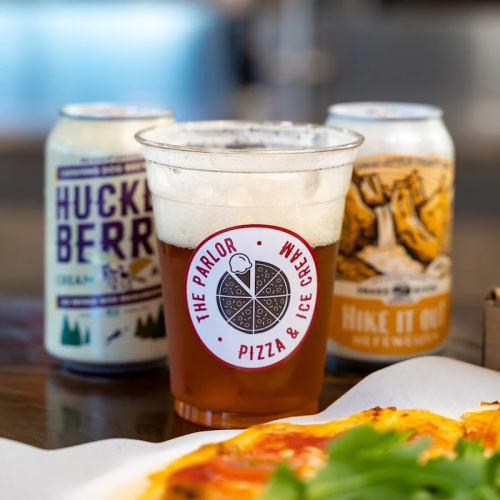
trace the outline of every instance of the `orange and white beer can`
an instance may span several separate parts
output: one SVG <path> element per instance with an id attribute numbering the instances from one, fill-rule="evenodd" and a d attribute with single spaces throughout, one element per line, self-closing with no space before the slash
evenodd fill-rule
<path id="1" fill-rule="evenodd" d="M 450 299 L 452 265 L 451 256 L 454 186 L 454 145 L 442 119 L 442 110 L 434 106 L 403 103 L 368 102 L 340 104 L 330 106 L 327 124 L 352 129 L 366 137 L 354 166 L 354 174 L 346 200 L 332 308 L 332 318 L 328 344 L 328 355 L 348 363 L 388 364 L 418 355 L 435 353 L 443 349 L 449 331 Z"/>

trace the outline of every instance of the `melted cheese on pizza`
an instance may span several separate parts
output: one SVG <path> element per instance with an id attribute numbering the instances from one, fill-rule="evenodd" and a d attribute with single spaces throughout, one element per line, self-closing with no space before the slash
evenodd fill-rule
<path id="1" fill-rule="evenodd" d="M 482 403 L 480 407 L 471 410 L 463 414 L 462 418 L 464 425 L 464 436 L 469 439 L 474 440 L 480 440 L 481 444 L 489 451 L 500 450 L 500 403 L 495 402 L 493 403 Z"/>

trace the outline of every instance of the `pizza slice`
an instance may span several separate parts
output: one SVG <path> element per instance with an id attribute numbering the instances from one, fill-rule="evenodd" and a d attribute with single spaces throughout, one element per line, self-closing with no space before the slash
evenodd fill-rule
<path id="1" fill-rule="evenodd" d="M 300 479 L 309 479 L 326 464 L 328 446 L 332 440 L 353 428 L 370 423 L 379 431 L 395 430 L 402 431 L 416 430 L 409 440 L 415 440 L 425 436 L 431 436 L 431 444 L 421 455 L 422 460 L 441 455 L 449 456 L 463 433 L 463 424 L 459 421 L 446 418 L 425 410 L 399 410 L 392 408 L 374 408 L 348 417 L 323 424 L 307 425 L 296 425 L 284 423 L 269 424 L 252 427 L 233 438 L 223 442 L 206 445 L 194 452 L 178 459 L 164 470 L 151 476 L 149 487 L 140 500 L 253 500 L 259 498 L 264 492 L 266 485 L 278 464 L 286 462 Z"/>

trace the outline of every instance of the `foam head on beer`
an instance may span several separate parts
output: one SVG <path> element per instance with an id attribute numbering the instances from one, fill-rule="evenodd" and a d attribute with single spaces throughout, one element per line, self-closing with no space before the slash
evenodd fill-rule
<path id="1" fill-rule="evenodd" d="M 267 224 L 286 228 L 300 235 L 313 247 L 329 245 L 339 240 L 346 194 L 352 173 L 352 165 L 361 136 L 349 131 L 318 126 L 276 123 L 218 122 L 198 122 L 146 130 L 136 136 L 142 143 L 148 169 L 148 184 L 152 193 L 157 233 L 160 240 L 179 247 L 194 248 L 209 235 L 228 227 L 250 224 Z"/>

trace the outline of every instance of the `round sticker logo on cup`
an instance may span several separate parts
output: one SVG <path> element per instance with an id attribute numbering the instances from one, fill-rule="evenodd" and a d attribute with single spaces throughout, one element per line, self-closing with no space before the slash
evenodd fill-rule
<path id="1" fill-rule="evenodd" d="M 282 228 L 263 225 L 248 225 L 230 228 L 214 234 L 201 243 L 193 253 L 186 272 L 186 302 L 192 324 L 202 344 L 208 352 L 222 363 L 241 370 L 262 370 L 279 364 L 291 356 L 299 347 L 307 335 L 314 316 L 318 294 L 318 271 L 314 254 L 308 243 L 297 234 Z"/>

